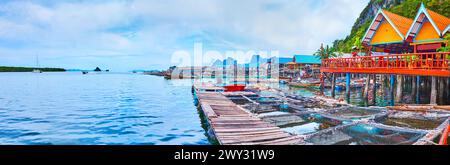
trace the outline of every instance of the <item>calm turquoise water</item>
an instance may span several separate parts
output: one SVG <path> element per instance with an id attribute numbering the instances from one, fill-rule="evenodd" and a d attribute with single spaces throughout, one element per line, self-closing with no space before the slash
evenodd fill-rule
<path id="1" fill-rule="evenodd" d="M 190 80 L 180 80 L 172 81 L 159 77 L 136 74 L 90 74 L 84 75 L 78 73 L 0 73 L 0 144 L 210 144 L 201 125 L 200 118 L 192 99 Z"/>

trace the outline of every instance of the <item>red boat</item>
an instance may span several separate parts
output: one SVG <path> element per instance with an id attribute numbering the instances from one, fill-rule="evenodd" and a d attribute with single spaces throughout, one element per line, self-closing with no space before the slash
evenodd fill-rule
<path id="1" fill-rule="evenodd" d="M 228 85 L 224 86 L 225 92 L 231 92 L 240 91 L 244 91 L 246 86 L 247 85 L 239 84 L 235 84 L 231 85 Z"/>

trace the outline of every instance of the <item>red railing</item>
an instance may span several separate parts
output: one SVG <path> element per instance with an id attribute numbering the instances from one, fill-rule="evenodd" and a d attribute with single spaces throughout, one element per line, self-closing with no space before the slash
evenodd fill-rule
<path id="1" fill-rule="evenodd" d="M 447 125 L 446 130 L 445 128 L 441 136 L 439 143 L 439 145 L 448 145 L 447 140 L 449 135 L 450 129 L 450 125 Z"/>
<path id="2" fill-rule="evenodd" d="M 322 60 L 322 64 L 321 69 L 322 72 L 336 72 L 371 73 L 393 73 L 417 75 L 423 75 L 450 76 L 450 68 L 449 64 L 450 58 L 450 52 L 435 52 L 433 53 L 426 53 L 404 54 L 399 54 L 376 56 L 364 56 L 349 58 L 340 58 L 326 59 Z"/>

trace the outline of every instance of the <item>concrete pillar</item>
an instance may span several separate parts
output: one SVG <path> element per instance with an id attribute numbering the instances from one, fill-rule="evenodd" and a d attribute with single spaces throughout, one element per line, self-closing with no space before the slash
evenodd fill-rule
<path id="1" fill-rule="evenodd" d="M 433 76 L 432 78 L 431 85 L 430 103 L 431 104 L 435 105 L 437 102 L 436 103 L 437 99 L 436 101 L 437 95 L 437 77 Z"/>
<path id="2" fill-rule="evenodd" d="M 416 86 L 416 90 L 415 88 L 416 92 L 414 93 L 416 93 L 415 100 L 416 100 L 416 104 L 420 104 L 420 85 L 421 87 L 420 82 L 420 76 L 417 76 L 416 79 L 416 84 L 415 82 Z"/>
<path id="3" fill-rule="evenodd" d="M 336 79 L 336 73 L 332 73 L 332 78 L 331 91 L 331 95 L 334 99 L 335 95 L 335 91 Z"/>
<path id="4" fill-rule="evenodd" d="M 394 100 L 394 91 L 395 79 L 395 75 L 390 75 L 390 93 L 389 91 L 390 95 L 390 105 L 393 106 L 395 105 Z"/>
<path id="5" fill-rule="evenodd" d="M 397 75 L 397 82 L 396 91 L 395 102 L 400 103 L 402 99 L 402 94 L 403 90 L 402 92 L 403 86 L 403 76 L 401 75 Z"/>

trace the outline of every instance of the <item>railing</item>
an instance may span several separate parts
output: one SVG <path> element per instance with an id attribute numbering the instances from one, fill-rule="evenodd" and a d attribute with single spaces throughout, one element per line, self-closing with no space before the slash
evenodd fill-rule
<path id="1" fill-rule="evenodd" d="M 441 136 L 439 143 L 439 145 L 448 145 L 447 140 L 449 135 L 450 129 L 450 125 L 447 124 L 446 130 L 445 128 Z"/>
<path id="2" fill-rule="evenodd" d="M 450 71 L 449 63 L 450 59 L 450 52 L 434 52 L 432 53 L 425 53 L 403 54 L 399 54 L 376 56 L 364 56 L 349 58 L 340 58 L 326 59 L 322 60 L 322 64 L 321 69 L 326 69 L 327 71 L 331 71 L 334 69 L 338 70 L 353 69 L 361 70 L 382 69 L 393 69 L 422 70 L 439 70 Z"/>

